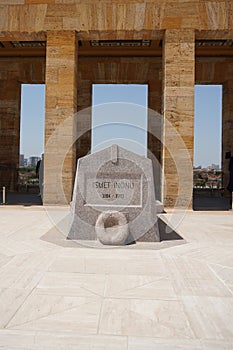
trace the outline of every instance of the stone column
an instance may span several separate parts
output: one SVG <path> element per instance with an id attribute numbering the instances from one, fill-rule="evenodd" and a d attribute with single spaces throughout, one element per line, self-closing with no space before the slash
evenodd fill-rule
<path id="1" fill-rule="evenodd" d="M 229 159 L 225 159 L 226 152 L 231 152 L 231 156 L 233 156 L 233 79 L 224 82 L 223 87 L 223 93 L 222 116 L 222 161 L 223 181 L 222 186 L 226 189 L 229 182 Z M 226 191 L 225 194 L 230 196 L 230 193 Z"/>
<path id="2" fill-rule="evenodd" d="M 7 191 L 13 191 L 17 190 L 18 180 L 19 156 L 20 124 L 20 112 L 21 90 L 21 86 L 15 74 L 14 69 L 2 72 L 0 83 L 0 191 L 4 185 Z"/>
<path id="3" fill-rule="evenodd" d="M 46 73 L 46 108 L 45 131 L 44 179 L 44 191 L 43 204 L 66 204 L 70 202 L 72 196 L 73 184 L 76 163 L 75 138 L 75 120 L 73 117 L 77 110 L 77 40 L 75 31 L 52 31 L 47 33 Z"/>
<path id="4" fill-rule="evenodd" d="M 161 107 L 161 103 L 162 83 L 160 79 L 160 75 L 161 65 L 157 71 L 152 73 L 157 73 L 156 76 L 157 80 L 150 80 L 148 84 L 148 103 L 149 107 L 148 114 L 148 134 L 147 132 L 148 140 L 148 148 L 147 157 L 152 160 L 154 177 L 154 183 L 155 189 L 156 199 L 161 201 L 161 189 L 162 185 L 161 180 L 162 175 L 161 168 L 161 146 L 162 130 Z"/>
<path id="5" fill-rule="evenodd" d="M 193 152 L 194 146 L 193 142 L 194 120 L 194 94 L 195 72 L 195 35 L 193 30 L 166 30 L 164 39 L 163 48 L 163 107 L 162 107 L 164 119 L 163 142 L 163 170 L 164 174 L 163 197 L 165 206 L 170 207 L 179 207 L 186 208 L 191 206 L 192 202 L 193 180 Z"/>

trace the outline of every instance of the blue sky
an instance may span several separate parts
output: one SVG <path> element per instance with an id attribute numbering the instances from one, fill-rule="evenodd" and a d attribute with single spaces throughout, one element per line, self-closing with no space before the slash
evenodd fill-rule
<path id="1" fill-rule="evenodd" d="M 200 165 L 204 166 L 211 165 L 212 163 L 221 165 L 221 144 L 222 134 L 221 136 L 222 128 L 221 124 L 222 114 L 222 85 L 195 85 L 195 107 L 194 130 L 194 163 L 196 166 Z"/>
<path id="2" fill-rule="evenodd" d="M 20 145 L 20 154 L 24 154 L 27 159 L 30 156 L 39 156 L 43 153 L 44 147 L 44 127 L 45 105 L 45 85 L 36 85 L 23 84 L 21 87 L 21 106 Z"/>
<path id="3" fill-rule="evenodd" d="M 98 107 L 94 109 L 93 124 L 96 131 L 92 136 L 92 148 L 95 149 L 96 145 L 102 142 L 106 142 L 101 146 L 108 146 L 106 138 L 129 138 L 128 144 L 121 145 L 133 149 L 139 142 L 143 145 L 137 149 L 138 153 L 145 154 L 146 134 L 142 132 L 142 129 L 146 129 L 147 125 L 146 115 L 143 109 L 133 107 L 119 113 L 116 102 L 127 102 L 145 106 L 147 105 L 147 86 L 143 85 L 108 85 L 107 87 L 103 85 L 97 85 L 93 87 L 95 93 L 93 99 L 95 105 L 111 102 L 113 102 L 113 109 Z M 197 85 L 195 88 L 195 142 L 194 165 L 199 165 L 206 166 L 213 163 L 217 164 L 221 164 L 221 101 L 222 91 L 221 86 L 209 85 Z M 34 156 L 39 156 L 43 153 L 44 135 L 45 85 L 22 85 L 21 120 L 21 132 L 20 153 L 25 155 L 25 157 Z M 116 124 L 98 128 L 98 123 L 109 121 L 110 114 Z M 131 123 L 132 115 L 135 122 L 135 127 L 129 126 L 123 128 L 119 123 Z M 140 117 L 138 113 L 143 113 Z"/>
<path id="4" fill-rule="evenodd" d="M 92 111 L 92 152 L 99 150 L 112 145 L 114 143 L 139 154 L 145 156 L 147 155 L 147 109 L 139 106 L 147 107 L 148 85 L 132 85 L 110 84 L 108 85 L 93 85 L 93 105 L 95 106 Z"/>

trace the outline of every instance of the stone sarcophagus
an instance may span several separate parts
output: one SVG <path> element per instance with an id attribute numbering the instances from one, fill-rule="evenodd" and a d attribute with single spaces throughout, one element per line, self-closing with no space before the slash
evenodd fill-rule
<path id="1" fill-rule="evenodd" d="M 151 160 L 124 149 L 116 145 L 114 145 L 105 149 L 79 159 L 77 167 L 72 204 L 72 221 L 68 236 L 68 239 L 81 240 L 94 240 L 98 239 L 104 244 L 118 245 L 129 244 L 136 241 L 160 241 L 157 219 L 157 214 L 155 194 L 152 164 Z"/>

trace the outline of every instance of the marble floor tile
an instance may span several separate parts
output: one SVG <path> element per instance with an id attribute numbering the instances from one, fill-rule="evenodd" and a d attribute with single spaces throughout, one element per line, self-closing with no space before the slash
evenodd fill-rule
<path id="1" fill-rule="evenodd" d="M 164 259 L 169 270 L 170 274 L 170 278 L 173 284 L 175 291 L 177 295 L 189 295 L 212 296 L 216 296 L 231 297 L 232 294 L 228 287 L 219 279 L 209 265 L 204 262 L 193 259 L 184 258 L 180 257 L 166 257 Z"/>
<path id="2" fill-rule="evenodd" d="M 91 335 L 91 334 L 87 336 L 83 335 L 78 335 L 77 332 L 53 332 L 41 331 L 37 332 L 33 331 L 15 330 L 0 330 L 0 349 L 9 350 L 44 350 L 42 349 L 51 350 L 120 350 L 127 350 L 127 337 L 113 336 Z"/>
<path id="3" fill-rule="evenodd" d="M 47 272 L 41 280 L 37 286 L 36 290 L 37 294 L 64 295 L 80 297 L 81 296 L 103 296 L 105 287 L 106 276 L 104 275 L 87 274 L 71 273 L 67 273 Z"/>
<path id="4" fill-rule="evenodd" d="M 231 211 L 227 212 L 200 212 L 187 211 L 184 216 L 184 212 L 179 212 L 179 210 L 176 212 L 163 214 L 168 222 L 170 221 L 174 221 L 177 223 L 176 227 L 179 233 L 183 238 L 189 242 L 198 242 L 214 244 L 221 245 L 226 244 L 228 245 L 233 243 L 232 228 L 232 216 L 233 216 Z"/>
<path id="5" fill-rule="evenodd" d="M 103 303 L 99 328 L 99 333 L 102 334 L 137 336 L 143 336 L 167 338 L 193 338 L 194 335 L 192 331 L 187 317 L 185 314 L 182 303 L 178 301 L 130 299 L 105 299 Z"/>
<path id="6" fill-rule="evenodd" d="M 49 228 L 40 228 L 38 224 L 40 224 L 37 222 L 33 225 L 31 225 L 28 227 L 23 226 L 22 228 L 17 230 L 16 232 L 12 232 L 8 235 L 8 239 L 11 239 L 18 242 L 22 241 L 26 242 L 31 240 L 32 241 L 38 240 L 44 234 L 42 233 L 46 233 Z M 37 227 L 37 229 L 34 228 Z"/>
<path id="7" fill-rule="evenodd" d="M 26 253 L 33 252 L 33 248 L 31 248 L 26 244 L 22 241 L 16 241 L 13 239 L 0 239 L 0 253 L 4 254 L 8 256 L 12 256 L 14 255 Z"/>
<path id="8" fill-rule="evenodd" d="M 6 264 L 8 264 L 12 258 L 11 256 L 6 256 L 2 254 L 0 256 L 0 269 Z"/>
<path id="9" fill-rule="evenodd" d="M 223 253 L 221 259 L 219 259 L 218 264 L 225 267 L 232 268 L 233 268 L 233 254 L 227 254 L 227 255 Z M 232 252 L 233 250 L 233 245 L 231 248 Z M 214 261 L 213 262 L 214 264 Z"/>
<path id="10" fill-rule="evenodd" d="M 203 347 L 200 340 L 194 339 L 190 340 L 179 338 L 181 339 L 168 339 L 154 338 L 146 337 L 148 338 L 133 337 L 129 337 L 128 340 L 128 350 L 182 350 L 203 350 Z"/>
<path id="11" fill-rule="evenodd" d="M 179 257 L 167 256 L 165 257 L 164 258 L 164 262 L 168 268 L 169 270 L 170 276 L 174 278 L 174 279 L 182 277 L 189 279 L 210 280 L 214 277 L 214 275 L 207 263 L 198 260 L 187 258 Z"/>
<path id="12" fill-rule="evenodd" d="M 18 326 L 25 325 L 49 316 L 60 314 L 64 312 L 68 311 L 92 302 L 96 300 L 95 298 L 77 297 L 58 296 L 50 295 L 45 295 L 37 294 L 35 290 L 21 306 L 12 319 L 8 324 L 8 328 L 12 328 Z"/>
<path id="13" fill-rule="evenodd" d="M 57 272 L 76 273 L 85 273 L 85 257 L 81 256 L 80 257 L 77 251 L 75 257 L 65 257 L 67 258 L 61 257 L 57 257 L 51 266 L 50 265 L 49 271 L 53 272 Z"/>
<path id="14" fill-rule="evenodd" d="M 147 259 L 159 259 L 161 262 L 161 254 L 159 250 L 146 249 L 138 250 L 133 249 L 126 247 L 121 247 L 117 246 L 115 247 L 107 246 L 107 249 L 88 247 L 79 247 L 75 245 L 72 247 L 68 247 L 59 251 L 59 257 L 66 258 L 76 258 L 77 256 L 86 258 L 87 259 L 99 259 L 103 258 L 111 260 L 115 260 L 119 258 L 120 255 L 122 259 L 132 259 L 132 260 L 140 258 L 142 259 L 146 258 Z"/>
<path id="15" fill-rule="evenodd" d="M 196 337 L 202 339 L 232 339 L 233 343 L 233 298 L 215 297 L 186 296 L 185 296 L 182 299 L 185 308 L 185 312 L 188 318 L 193 331 Z"/>
<path id="16" fill-rule="evenodd" d="M 57 257 L 53 264 L 50 266 L 49 271 L 55 272 L 82 273 L 87 273 L 94 274 L 92 273 L 111 274 L 130 274 L 149 275 L 164 276 L 167 274 L 167 270 L 162 260 L 159 256 L 155 257 L 150 255 L 146 257 L 138 251 L 134 254 L 122 254 L 122 250 L 118 251 L 108 252 L 103 254 L 103 250 L 95 250 L 87 251 L 85 255 L 85 249 L 74 249 L 75 256 L 61 256 Z M 120 254 L 121 258 L 119 261 L 119 255 Z M 143 258 L 143 265 L 141 262 Z"/>
<path id="17" fill-rule="evenodd" d="M 151 249 L 145 245 L 138 250 L 130 247 L 103 249 L 75 245 L 60 246 L 43 238 L 67 213 L 67 208 L 50 208 L 51 212 L 44 209 L 22 208 L 0 208 L 0 350 L 153 350 L 233 350 L 233 336 L 233 213 L 200 213 L 187 212 L 180 222 L 179 231 L 188 243 L 177 246 Z M 172 214 L 163 214 L 167 217 Z"/>
<path id="18" fill-rule="evenodd" d="M 36 342 L 39 345 L 36 345 L 36 350 L 46 349 L 52 350 L 56 350 L 61 348 L 63 350 L 104 350 L 127 350 L 127 337 L 115 336 L 90 335 L 88 336 L 81 336 L 72 332 L 70 332 L 67 334 L 62 333 L 58 334 L 50 333 L 49 336 L 50 340 L 48 342 L 48 338 L 45 333 L 38 332 L 36 336 Z"/>
<path id="19" fill-rule="evenodd" d="M 28 298 L 8 325 L 8 329 L 13 329 L 45 331 L 55 331 L 59 332 L 62 331 L 66 332 L 75 331 L 79 334 L 97 334 L 99 316 L 101 305 L 101 298 L 95 297 L 77 297 L 51 296 L 33 294 Z"/>
<path id="20" fill-rule="evenodd" d="M 220 265 L 215 264 L 211 264 L 210 267 L 214 272 L 219 279 L 220 280 L 227 285 L 233 285 L 233 267 L 228 267 Z"/>
<path id="21" fill-rule="evenodd" d="M 44 233 L 49 229 L 50 225 L 44 225 L 40 220 L 40 218 L 32 219 L 33 220 L 20 226 L 15 230 L 8 233 L 7 237 L 8 239 L 12 239 L 16 241 L 23 241 L 39 239 L 43 233 Z"/>
<path id="22" fill-rule="evenodd" d="M 20 223 L 19 217 L 17 217 L 17 222 L 16 220 L 12 220 L 12 216 L 13 214 L 12 212 L 10 216 L 5 209 L 5 211 L 1 213 L 5 216 L 1 219 L 0 234 L 1 238 L 6 238 L 17 231 L 17 229 L 25 228 L 25 221 L 24 223 L 22 219 Z M 22 215 L 21 212 L 20 215 Z"/>
<path id="23" fill-rule="evenodd" d="M 143 264 L 140 258 L 140 252 L 135 256 L 121 257 L 121 259 L 114 259 L 111 257 L 106 257 L 102 254 L 101 258 L 90 257 L 85 259 L 85 273 L 96 273 L 113 274 L 124 275 L 122 274 L 131 275 L 152 275 L 158 277 L 158 276 L 162 277 L 166 277 L 168 272 L 161 258 L 154 258 L 150 257 L 146 258 L 143 258 Z"/>
<path id="24" fill-rule="evenodd" d="M 18 349 L 23 350 L 34 349 L 35 340 L 36 332 L 24 331 L 17 331 L 5 329 L 0 329 L 0 349 Z"/>
<path id="25" fill-rule="evenodd" d="M 220 264 L 223 261 L 227 259 L 233 260 L 232 255 L 233 257 L 232 247 L 228 245 L 212 244 L 208 244 L 201 242 L 195 242 L 191 244 L 187 244 L 177 247 L 173 247 L 168 250 L 161 251 L 161 255 L 164 256 L 170 255 L 183 257 L 184 258 L 193 259 L 208 263 L 216 263 Z"/>
<path id="26" fill-rule="evenodd" d="M 232 350 L 233 348 L 233 339 L 226 339 L 224 340 L 202 340 L 203 348 L 203 350 Z"/>
<path id="27" fill-rule="evenodd" d="M 41 271 L 48 270 L 49 266 L 52 264 L 55 259 L 56 255 L 56 252 L 47 252 L 40 251 L 42 252 L 37 252 L 21 254 L 15 255 L 11 260 L 7 267 L 8 269 L 12 269 L 19 268 L 27 270 L 29 268 L 35 270 Z"/>
<path id="28" fill-rule="evenodd" d="M 171 281 L 168 278 L 158 277 L 150 275 L 142 276 L 144 275 L 107 275 L 106 279 L 105 296 L 108 298 L 120 298 L 149 299 L 155 299 L 170 300 L 177 299 L 177 297 Z"/>
<path id="29" fill-rule="evenodd" d="M 231 292 L 233 296 L 233 284 L 227 284 L 228 289 L 231 291 Z"/>
<path id="30" fill-rule="evenodd" d="M 44 272 L 36 270 L 30 268 L 30 265 L 27 269 L 21 268 L 12 268 L 14 267 L 8 268 L 10 269 L 5 268 L 0 271 L 0 288 L 6 288 L 21 289 L 21 288 L 30 290 L 36 286 L 42 277 Z"/>
<path id="31" fill-rule="evenodd" d="M 0 328 L 2 328 L 6 327 L 13 317 L 18 310 L 25 301 L 30 293 L 30 290 L 18 289 L 14 289 L 10 288 L 12 289 L 0 289 Z"/>
<path id="32" fill-rule="evenodd" d="M 40 238 L 40 239 L 35 240 L 35 239 L 24 240 L 24 243 L 26 247 L 28 247 L 29 250 L 37 253 L 44 252 L 44 253 L 49 252 L 47 253 L 54 252 L 59 253 L 62 247 L 57 246 L 45 241 Z"/>

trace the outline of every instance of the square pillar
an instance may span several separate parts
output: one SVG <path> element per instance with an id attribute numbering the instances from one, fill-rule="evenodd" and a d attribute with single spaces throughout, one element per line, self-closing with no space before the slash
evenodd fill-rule
<path id="1" fill-rule="evenodd" d="M 16 191 L 18 188 L 18 176 L 19 160 L 20 120 L 20 112 L 21 90 L 21 86 L 15 73 L 12 69 L 10 69 L 3 72 L 0 82 L 0 191 L 4 185 L 7 191 Z"/>
<path id="2" fill-rule="evenodd" d="M 163 200 L 166 207 L 187 208 L 192 206 L 193 181 L 193 166 L 194 134 L 194 95 L 195 73 L 195 34 L 193 30 L 171 30 L 165 32 L 163 48 L 163 106 L 162 106 L 164 122 L 163 128 Z"/>
<path id="3" fill-rule="evenodd" d="M 223 83 L 223 92 L 222 115 L 222 170 L 223 174 L 222 179 L 222 185 L 225 190 L 229 182 L 229 175 L 230 177 L 229 168 L 229 159 L 225 159 L 226 152 L 231 152 L 231 156 L 233 156 L 233 79 L 229 79 Z M 226 196 L 230 196 L 230 192 L 226 191 L 225 194 Z"/>
<path id="4" fill-rule="evenodd" d="M 77 40 L 75 31 L 49 31 L 47 35 L 46 70 L 46 106 L 45 129 L 45 143 L 44 166 L 44 189 L 43 204 L 65 204 L 70 203 L 72 195 L 74 176 L 76 163 L 75 138 L 75 120 L 74 115 L 77 111 Z"/>

